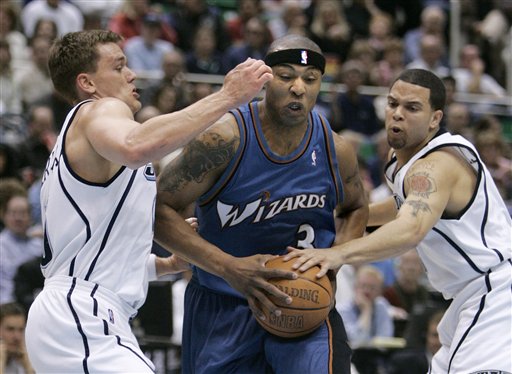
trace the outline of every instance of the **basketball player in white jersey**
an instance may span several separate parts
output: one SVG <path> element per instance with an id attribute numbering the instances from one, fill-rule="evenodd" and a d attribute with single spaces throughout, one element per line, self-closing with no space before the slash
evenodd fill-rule
<path id="1" fill-rule="evenodd" d="M 109 31 L 95 30 L 67 34 L 52 47 L 49 60 L 50 73 L 56 90 L 76 106 L 68 114 L 46 168 L 42 184 L 41 199 L 45 246 L 41 269 L 46 279 L 44 288 L 30 308 L 26 333 L 28 353 L 37 373 L 73 372 L 97 373 L 102 372 L 135 373 L 154 372 L 154 365 L 143 355 L 128 323 L 145 300 L 148 281 L 164 273 L 181 271 L 187 265 L 176 257 L 158 258 L 150 254 L 153 236 L 153 216 L 156 191 L 155 175 L 150 162 L 160 158 L 182 146 L 227 112 L 255 96 L 272 76 L 271 69 L 261 61 L 249 59 L 228 73 L 221 90 L 180 111 L 155 117 L 141 124 L 134 121 L 134 115 L 141 107 L 135 85 L 135 74 L 128 68 L 126 59 L 119 45 L 121 37 Z"/>
<path id="2" fill-rule="evenodd" d="M 419 69 L 405 70 L 393 84 L 388 95 L 386 111 L 386 129 L 389 143 L 392 149 L 386 169 L 386 177 L 395 197 L 370 206 L 369 226 L 381 226 L 369 235 L 329 249 L 300 251 L 289 247 L 288 259 L 297 257 L 294 267 L 304 270 L 316 264 L 322 266 L 318 276 L 342 265 L 374 261 L 401 254 L 411 248 L 417 247 L 431 284 L 448 299 L 453 299 L 438 328 L 441 348 L 433 358 L 430 372 L 436 374 L 457 373 L 512 373 L 512 279 L 511 218 L 489 172 L 472 144 L 459 135 L 452 135 L 440 128 L 445 98 L 444 85 L 433 73 Z"/>

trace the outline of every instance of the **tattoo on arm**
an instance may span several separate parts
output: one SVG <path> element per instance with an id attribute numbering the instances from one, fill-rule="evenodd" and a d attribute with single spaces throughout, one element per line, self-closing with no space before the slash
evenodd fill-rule
<path id="1" fill-rule="evenodd" d="M 180 190 L 184 184 L 190 182 L 201 183 L 209 171 L 229 162 L 235 154 L 239 141 L 239 137 L 234 137 L 228 140 L 224 139 L 220 134 L 212 133 L 204 136 L 202 140 L 194 140 L 187 145 L 179 159 L 169 165 L 162 174 L 160 183 L 163 191 L 174 192 Z"/>
<path id="2" fill-rule="evenodd" d="M 431 210 L 428 204 L 422 201 L 416 200 L 412 200 L 414 201 L 406 201 L 406 204 L 410 205 L 413 209 L 412 213 L 414 217 L 417 217 L 419 212 L 426 212 L 430 214 Z"/>
<path id="3" fill-rule="evenodd" d="M 422 198 L 428 198 L 433 193 L 437 191 L 437 187 L 435 181 L 428 173 L 424 172 L 417 172 L 413 174 L 408 178 L 409 190 L 409 194 L 417 195 Z"/>

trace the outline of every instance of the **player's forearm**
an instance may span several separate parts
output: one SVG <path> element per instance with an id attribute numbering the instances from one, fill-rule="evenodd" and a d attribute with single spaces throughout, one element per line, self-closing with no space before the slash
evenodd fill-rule
<path id="1" fill-rule="evenodd" d="M 191 227 L 177 212 L 166 206 L 158 206 L 157 203 L 155 226 L 155 240 L 167 250 L 177 255 L 186 261 L 199 267 L 208 272 L 221 277 L 225 274 L 233 257 L 200 237 Z"/>
<path id="2" fill-rule="evenodd" d="M 408 250 L 416 247 L 422 238 L 414 222 L 405 222 L 396 220 L 384 225 L 370 234 L 361 238 L 353 240 L 336 248 L 340 253 L 343 264 L 359 264 L 381 260 L 400 255 Z"/>

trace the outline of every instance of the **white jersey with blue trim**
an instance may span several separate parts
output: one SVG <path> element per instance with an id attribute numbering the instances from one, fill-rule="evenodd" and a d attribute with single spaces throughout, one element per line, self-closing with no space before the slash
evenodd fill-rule
<path id="1" fill-rule="evenodd" d="M 458 150 L 462 158 L 468 162 L 477 173 L 477 185 L 470 201 L 459 217 L 441 218 L 418 246 L 418 251 L 426 268 L 428 277 L 433 287 L 442 292 L 445 298 L 450 299 L 460 292 L 468 283 L 512 257 L 511 240 L 511 217 L 489 172 L 472 144 L 461 136 L 444 132 L 436 136 L 395 174 L 397 164 L 395 156 L 386 166 L 386 176 L 388 184 L 393 192 L 399 209 L 406 197 L 404 191 L 404 179 L 408 171 L 416 161 L 439 149 L 447 147 Z"/>
<path id="2" fill-rule="evenodd" d="M 110 180 L 104 183 L 92 183 L 83 179 L 72 170 L 65 153 L 65 137 L 80 106 L 85 105 L 90 101 L 84 101 L 73 108 L 68 115 L 47 164 L 42 183 L 41 200 L 45 250 L 42 262 L 42 272 L 46 278 L 61 275 L 75 277 L 99 284 L 113 292 L 135 308 L 140 307 L 145 299 L 148 281 L 147 263 L 151 249 L 153 234 L 153 216 L 156 193 L 155 175 L 151 164 L 135 170 L 124 167 Z"/>

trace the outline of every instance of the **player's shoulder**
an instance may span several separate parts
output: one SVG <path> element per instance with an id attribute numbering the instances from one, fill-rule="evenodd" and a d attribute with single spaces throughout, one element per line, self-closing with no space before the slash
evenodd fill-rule
<path id="1" fill-rule="evenodd" d="M 466 168 L 461 158 L 457 155 L 453 149 L 449 148 L 441 148 L 422 157 L 415 161 L 407 172 L 408 176 L 412 173 L 425 173 L 429 175 L 443 178 L 447 181 L 456 179 L 460 174 L 465 172 Z"/>
<path id="2" fill-rule="evenodd" d="M 113 97 L 106 97 L 101 99 L 93 100 L 85 105 L 84 106 L 84 114 L 92 116 L 106 116 L 110 117 L 119 115 L 123 117 L 127 115 L 131 117 L 134 115 L 127 104 L 121 100 Z"/>

